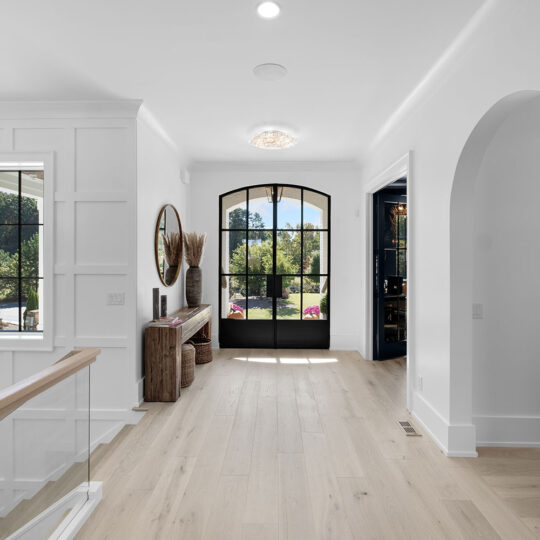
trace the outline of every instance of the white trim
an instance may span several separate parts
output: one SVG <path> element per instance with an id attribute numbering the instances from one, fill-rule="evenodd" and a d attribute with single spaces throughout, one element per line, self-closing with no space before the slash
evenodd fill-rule
<path id="1" fill-rule="evenodd" d="M 21 540 L 44 537 L 47 533 L 50 540 L 71 540 L 75 536 L 89 517 L 102 498 L 102 482 L 85 482 L 60 499 L 7 538 L 7 540 Z M 72 509 L 51 534 L 49 529 L 68 508 Z"/>
<path id="2" fill-rule="evenodd" d="M 0 101 L 0 119 L 61 119 L 124 118 L 135 118 L 142 104 L 141 100 L 108 100 L 103 101 L 38 101 L 32 102 Z"/>
<path id="3" fill-rule="evenodd" d="M 423 429 L 444 453 L 448 457 L 453 457 L 474 458 L 478 456 L 477 451 L 470 451 L 472 439 L 474 448 L 475 432 L 475 426 L 471 425 L 450 425 L 446 419 L 421 395 L 417 392 L 413 392 L 412 400 L 413 404 L 411 414 Z"/>
<path id="4" fill-rule="evenodd" d="M 529 416 L 525 417 L 513 416 L 494 416 L 474 415 L 473 419 L 477 432 L 477 446 L 498 446 L 521 447 L 531 447 L 535 448 L 540 447 L 540 416 Z"/>
<path id="5" fill-rule="evenodd" d="M 43 314 L 44 325 L 42 337 L 30 336 L 23 334 L 13 336 L 6 334 L 0 335 L 0 351 L 53 351 L 54 323 L 54 236 L 55 232 L 54 213 L 54 188 L 56 180 L 55 157 L 54 152 L 0 152 L 0 162 L 30 162 L 43 164 L 44 180 L 43 206 L 44 210 L 43 223 L 43 299 L 39 300 L 44 305 Z"/>
<path id="6" fill-rule="evenodd" d="M 470 40 L 476 36 L 479 29 L 499 0 L 486 0 L 471 18 L 424 76 L 398 107 L 383 124 L 375 136 L 370 146 L 371 151 L 379 145 L 388 135 L 394 129 L 420 104 L 425 102 L 427 93 L 433 89 L 434 84 L 444 76 L 448 76 L 450 66 L 470 45 Z"/>
<path id="7" fill-rule="evenodd" d="M 191 173 L 196 172 L 222 172 L 226 171 L 241 172 L 254 172 L 258 173 L 271 172 L 282 172 L 289 173 L 298 171 L 309 172 L 331 171 L 332 172 L 340 171 L 351 172 L 358 172 L 361 168 L 360 164 L 356 161 L 285 161 L 263 162 L 238 162 L 234 161 L 228 162 L 200 162 L 193 162 L 190 168 Z"/>
<path id="8" fill-rule="evenodd" d="M 365 316 L 365 355 L 368 360 L 373 360 L 373 274 L 372 270 L 373 264 L 373 194 L 402 177 L 407 177 L 407 273 L 407 408 L 412 411 L 412 394 L 414 390 L 415 359 L 414 350 L 414 305 L 413 294 L 414 290 L 413 237 L 414 211 L 413 198 L 413 190 L 412 151 L 409 151 L 382 172 L 373 178 L 364 188 L 366 197 L 365 216 L 365 225 L 366 235 L 365 242 L 366 250 L 365 285 L 366 297 L 365 305 L 366 309 Z"/>

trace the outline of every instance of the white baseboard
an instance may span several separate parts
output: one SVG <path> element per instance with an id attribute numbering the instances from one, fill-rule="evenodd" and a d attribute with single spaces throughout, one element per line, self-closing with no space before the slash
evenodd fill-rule
<path id="1" fill-rule="evenodd" d="M 473 416 L 473 421 L 476 426 L 478 443 L 478 447 L 487 446 L 526 447 L 540 447 L 540 417 L 495 416 L 482 416 Z"/>
<path id="2" fill-rule="evenodd" d="M 445 454 L 447 457 L 477 457 L 475 438 L 475 425 L 450 425 L 446 419 L 418 392 L 414 392 L 412 403 L 412 414 L 426 432 Z"/>

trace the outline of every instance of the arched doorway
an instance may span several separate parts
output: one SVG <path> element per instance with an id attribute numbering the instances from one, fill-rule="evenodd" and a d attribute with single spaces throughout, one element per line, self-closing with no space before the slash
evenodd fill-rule
<path id="1" fill-rule="evenodd" d="M 523 91 L 506 97 L 494 105 L 481 119 L 467 140 L 458 162 L 451 195 L 450 222 L 450 250 L 451 260 L 450 277 L 451 327 L 450 342 L 450 424 L 460 428 L 461 447 L 468 447 L 471 455 L 476 451 L 478 429 L 485 432 L 485 425 L 479 426 L 491 414 L 487 408 L 474 417 L 473 395 L 477 394 L 479 389 L 474 383 L 473 369 L 477 360 L 474 356 L 475 320 L 484 318 L 483 305 L 475 298 L 474 279 L 474 263 L 477 250 L 483 248 L 475 234 L 475 216 L 478 217 L 478 209 L 475 200 L 475 188 L 481 175 L 485 173 L 486 156 L 502 126 L 516 114 L 523 114 L 529 106 L 540 106 L 540 91 Z M 492 209 L 499 212 L 499 220 L 511 219 L 507 211 L 510 205 L 524 208 L 517 192 L 512 192 L 502 207 Z M 483 391 L 494 395 L 511 392 L 502 374 L 499 387 L 491 386 Z M 499 148 L 499 159 L 507 157 L 509 164 L 517 158 L 509 145 Z M 485 434 L 479 433 L 479 443 L 511 444 L 511 441 L 495 440 L 485 441 Z M 507 424 L 512 415 L 499 409 L 500 422 Z M 499 252 L 500 262 L 506 264 L 509 252 Z M 514 181 L 510 173 L 507 178 L 492 181 L 504 181 L 507 185 Z M 492 317 L 496 314 L 493 310 L 485 316 Z M 494 362 L 488 369 L 497 369 Z M 513 263 L 519 265 L 521 261 L 517 260 Z M 489 386 L 493 382 L 484 382 Z"/>
<path id="2" fill-rule="evenodd" d="M 330 196 L 318 191 L 299 186 L 280 184 L 267 184 L 238 189 L 220 196 L 220 263 L 219 334 L 221 347 L 304 348 L 329 348 L 330 332 Z"/>

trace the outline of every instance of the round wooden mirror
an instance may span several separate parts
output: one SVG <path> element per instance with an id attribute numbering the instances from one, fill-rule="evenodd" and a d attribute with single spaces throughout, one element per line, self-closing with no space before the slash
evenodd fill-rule
<path id="1" fill-rule="evenodd" d="M 155 232 L 155 260 L 157 269 L 161 282 L 166 286 L 172 286 L 176 281 L 180 272 L 182 261 L 183 245 L 181 221 L 178 213 L 176 209 L 173 205 L 167 204 L 162 207 L 157 220 Z"/>

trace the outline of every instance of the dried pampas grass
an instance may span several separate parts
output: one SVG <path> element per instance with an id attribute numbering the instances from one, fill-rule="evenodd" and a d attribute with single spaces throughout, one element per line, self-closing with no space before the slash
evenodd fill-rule
<path id="1" fill-rule="evenodd" d="M 184 233 L 183 237 L 184 241 L 185 259 L 190 267 L 198 267 L 202 259 L 207 233 L 199 234 L 193 232 L 191 233 Z"/>
<path id="2" fill-rule="evenodd" d="M 182 254 L 182 238 L 180 232 L 172 232 L 166 235 L 162 234 L 165 255 L 168 266 L 178 266 L 181 264 Z"/>

